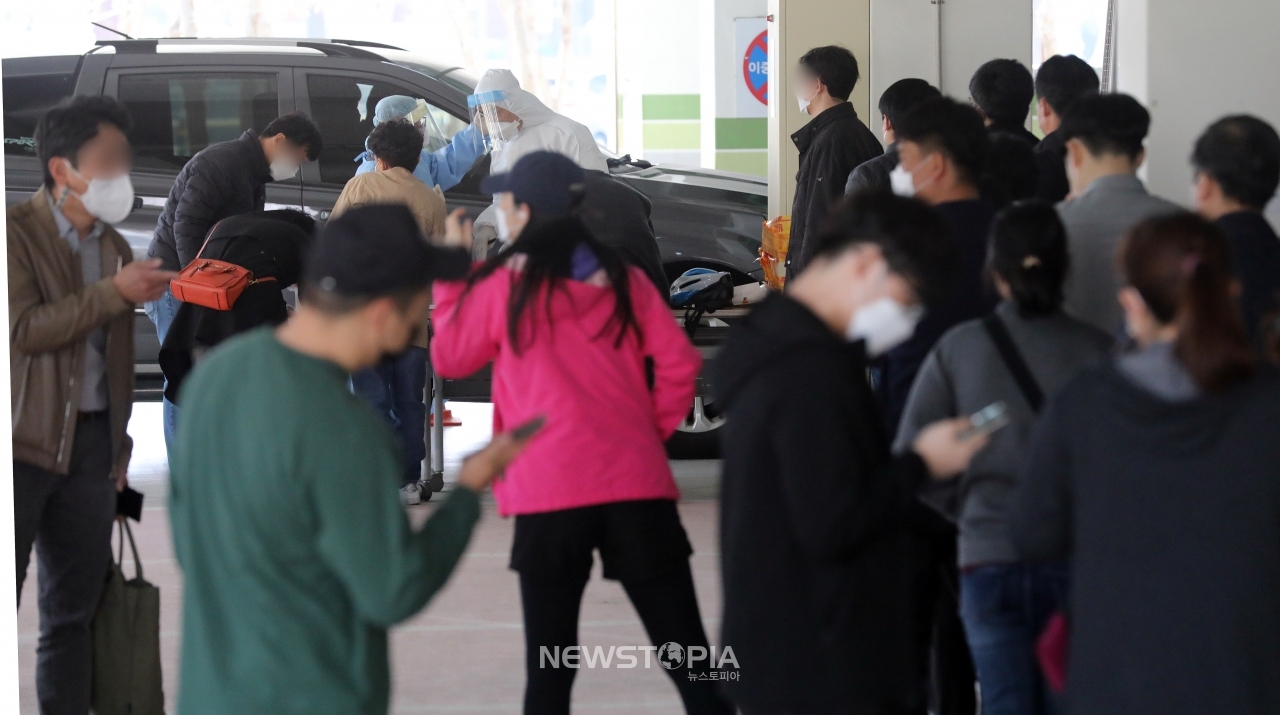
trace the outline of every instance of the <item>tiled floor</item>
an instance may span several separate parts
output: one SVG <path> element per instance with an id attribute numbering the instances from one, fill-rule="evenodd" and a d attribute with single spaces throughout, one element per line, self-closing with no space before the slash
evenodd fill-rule
<path id="1" fill-rule="evenodd" d="M 450 583 L 422 613 L 394 630 L 391 639 L 393 674 L 392 713 L 519 713 L 524 682 L 521 616 L 515 574 L 506 568 L 512 529 L 512 520 L 498 518 L 490 500 L 470 547 Z M 172 713 L 176 695 L 182 577 L 173 558 L 165 496 L 167 475 L 158 404 L 137 404 L 130 430 L 136 442 L 131 481 L 147 495 L 143 521 L 134 525 L 146 578 L 160 587 L 162 596 L 162 651 L 166 698 Z M 675 462 L 673 466 L 685 499 L 679 507 L 696 552 L 691 559 L 703 616 L 712 640 L 716 641 L 720 603 L 715 529 L 718 462 Z M 642 666 L 634 669 L 581 668 L 574 689 L 574 713 L 683 713 L 675 689 L 657 664 L 647 669 Z M 581 618 L 581 642 L 585 647 L 648 644 L 638 619 L 618 584 L 600 579 L 598 572 L 586 591 Z M 18 615 L 21 713 L 37 714 L 34 690 L 34 650 L 37 635 L 34 564 L 25 586 Z M 490 406 L 454 404 L 449 407 L 463 419 L 463 426 L 445 430 L 446 480 L 450 480 L 459 458 L 489 438 Z M 416 521 L 425 518 L 430 506 L 410 509 Z"/>

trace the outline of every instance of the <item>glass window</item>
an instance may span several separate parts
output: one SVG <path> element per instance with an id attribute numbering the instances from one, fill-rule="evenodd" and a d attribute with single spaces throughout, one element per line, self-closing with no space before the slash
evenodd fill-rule
<path id="1" fill-rule="evenodd" d="M 372 120 L 377 103 L 387 96 L 402 95 L 420 98 L 420 91 L 388 83 L 379 78 L 318 75 L 309 75 L 307 81 L 311 115 L 320 129 L 324 145 L 320 160 L 321 181 L 341 185 L 353 176 L 358 165 L 354 159 L 365 151 L 365 141 L 373 127 Z M 444 147 L 455 134 L 466 126 L 467 122 L 428 103 L 428 111 L 421 121 L 426 151 L 433 151 Z"/>
<path id="2" fill-rule="evenodd" d="M 1107 19 L 1110 4 L 1108 0 L 1033 0 L 1033 38 L 1032 71 L 1034 72 L 1044 60 L 1058 54 L 1079 56 L 1101 72 L 1104 62 Z"/>
<path id="3" fill-rule="evenodd" d="M 49 109 L 71 96 L 74 88 L 74 73 L 19 76 L 7 76 L 3 78 L 3 97 L 4 151 L 5 155 L 36 156 L 34 137 L 35 126 L 42 115 Z"/>
<path id="4" fill-rule="evenodd" d="M 211 144 L 236 139 L 247 129 L 261 130 L 280 114 L 276 74 L 194 73 L 190 74 L 122 75 L 119 81 L 118 98 L 129 110 L 134 123 L 129 138 L 133 145 L 135 167 L 141 169 L 178 170 L 197 152 Z"/>

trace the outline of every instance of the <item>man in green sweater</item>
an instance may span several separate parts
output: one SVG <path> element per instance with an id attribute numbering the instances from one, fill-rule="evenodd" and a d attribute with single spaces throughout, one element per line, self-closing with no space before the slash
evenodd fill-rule
<path id="1" fill-rule="evenodd" d="M 478 495 L 522 448 L 524 441 L 506 433 L 464 463 L 456 488 L 419 531 L 412 530 L 398 498 L 403 468 L 397 441 L 380 418 L 348 389 L 348 375 L 404 349 L 426 323 L 431 278 L 458 278 L 469 266 L 465 251 L 428 246 L 404 206 L 374 206 L 354 209 L 329 223 L 316 243 L 302 281 L 302 301 L 295 315 L 277 330 L 259 330 L 227 342 L 197 368 L 182 389 L 183 420 L 172 470 L 170 508 L 176 551 L 185 576 L 179 714 L 380 714 L 387 712 L 389 687 L 386 629 L 416 614 L 444 584 L 465 549 L 479 513 Z"/>

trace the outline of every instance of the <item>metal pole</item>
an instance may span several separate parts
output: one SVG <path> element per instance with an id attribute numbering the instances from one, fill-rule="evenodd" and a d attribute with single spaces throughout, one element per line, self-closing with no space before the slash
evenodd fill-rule
<path id="1" fill-rule="evenodd" d="M 432 412 L 434 416 L 434 423 L 431 429 L 431 446 L 428 450 L 431 476 L 429 482 L 432 491 L 440 491 L 443 487 L 444 456 L 443 452 L 444 414 L 443 380 L 433 371 L 431 377 L 432 401 Z"/>
<path id="2" fill-rule="evenodd" d="M 424 465 L 428 478 L 431 474 L 431 466 L 434 462 L 433 455 L 433 432 L 431 412 L 429 408 L 428 417 L 425 421 L 424 439 L 425 449 Z M 423 403 L 429 406 L 432 400 L 434 372 L 428 352 L 425 368 L 426 373 L 424 382 Z"/>

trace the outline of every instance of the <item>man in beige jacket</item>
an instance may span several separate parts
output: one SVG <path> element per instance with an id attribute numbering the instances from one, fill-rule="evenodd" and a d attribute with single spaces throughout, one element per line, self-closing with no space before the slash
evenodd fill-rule
<path id="1" fill-rule="evenodd" d="M 446 207 L 443 195 L 437 187 L 428 186 L 413 174 L 420 158 L 424 140 L 418 129 L 404 119 L 384 121 L 375 127 L 368 140 L 368 146 L 375 159 L 375 171 L 356 175 L 347 182 L 332 211 L 335 218 L 350 208 L 372 204 L 401 204 L 409 208 L 425 237 L 443 236 Z"/>
<path id="2" fill-rule="evenodd" d="M 405 459 L 401 498 L 404 503 L 413 505 L 430 498 L 432 492 L 443 488 L 442 478 L 430 483 L 422 479 L 422 462 L 425 457 L 425 434 L 427 410 L 424 398 L 427 356 L 427 332 L 425 324 L 416 340 L 401 354 L 387 358 L 374 367 L 352 375 L 353 390 L 375 408 L 397 434 Z M 439 187 L 429 187 L 413 174 L 422 152 L 423 138 L 416 127 L 403 119 L 379 122 L 369 137 L 368 146 L 375 159 L 375 171 L 356 175 L 346 185 L 332 211 L 334 218 L 351 208 L 372 204 L 402 204 L 410 210 L 425 238 L 443 237 L 446 205 Z"/>
<path id="3" fill-rule="evenodd" d="M 132 209 L 131 150 L 126 137 L 130 119 L 125 109 L 111 98 L 86 97 L 47 112 L 35 130 L 35 144 L 44 172 L 44 186 L 30 199 L 7 212 L 7 244 L 11 373 L 14 509 L 18 593 L 20 597 L 33 545 L 39 562 L 39 637 L 36 682 L 41 713 L 85 715 L 90 705 L 92 643 L 89 629 L 110 564 L 110 541 L 117 491 L 125 487 L 132 443 L 126 431 L 132 405 L 134 305 L 160 297 L 174 273 L 160 269 L 160 259 L 133 263 L 130 247 L 109 224 L 123 220 Z"/>

